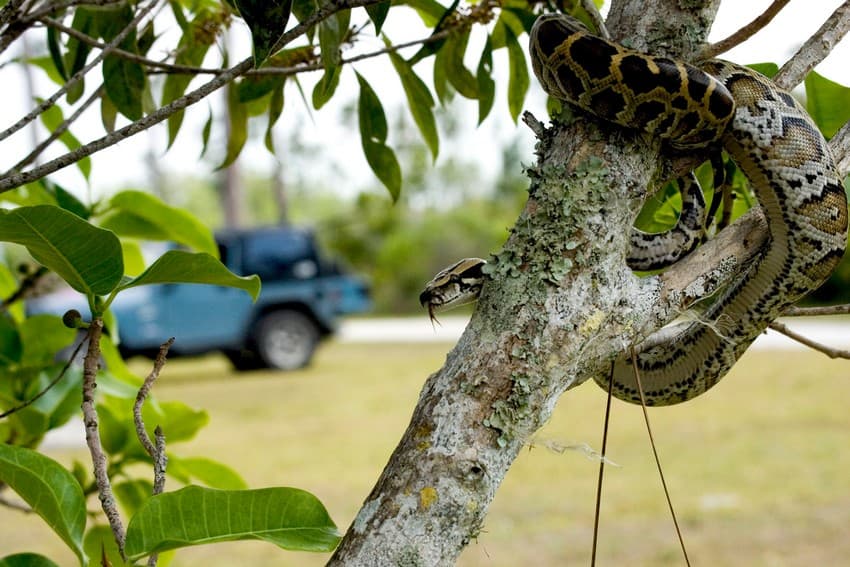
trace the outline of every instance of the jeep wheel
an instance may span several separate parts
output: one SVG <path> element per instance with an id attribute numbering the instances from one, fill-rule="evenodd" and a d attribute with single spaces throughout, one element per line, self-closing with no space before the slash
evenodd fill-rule
<path id="1" fill-rule="evenodd" d="M 271 313 L 262 318 L 257 325 L 254 337 L 257 355 L 267 367 L 282 370 L 291 370 L 306 366 L 311 359 L 319 338 L 319 330 L 313 320 L 300 312 L 291 310 L 279 310 Z"/>

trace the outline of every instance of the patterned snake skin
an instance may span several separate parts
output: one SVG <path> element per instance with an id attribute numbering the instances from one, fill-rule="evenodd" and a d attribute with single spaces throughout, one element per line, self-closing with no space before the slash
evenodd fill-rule
<path id="1" fill-rule="evenodd" d="M 696 67 L 662 57 L 651 57 L 594 36 L 579 21 L 564 15 L 545 15 L 537 20 L 530 34 L 530 50 L 535 73 L 546 92 L 607 121 L 662 137 L 675 148 L 695 148 L 719 142 L 747 177 L 768 220 L 770 236 L 765 248 L 744 272 L 719 295 L 698 320 L 678 325 L 660 341 L 651 336 L 637 348 L 637 359 L 647 405 L 672 405 L 704 393 L 722 378 L 753 341 L 786 308 L 823 283 L 841 259 L 847 239 L 847 200 L 826 141 L 803 109 L 789 94 L 776 88 L 769 79 L 749 69 L 725 61 L 709 60 Z M 641 403 L 630 361 L 616 361 L 613 378 L 613 395 L 628 402 Z M 640 252 L 640 236 L 633 256 L 642 256 L 648 264 L 669 253 L 666 245 L 648 244 L 649 252 Z M 688 236 L 682 236 L 676 246 L 692 246 Z M 607 389 L 607 376 L 598 381 Z M 671 264 L 670 259 L 660 259 L 659 264 Z"/>

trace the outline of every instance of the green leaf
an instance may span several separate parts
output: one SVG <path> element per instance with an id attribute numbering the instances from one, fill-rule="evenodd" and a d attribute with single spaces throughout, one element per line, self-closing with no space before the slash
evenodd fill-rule
<path id="1" fill-rule="evenodd" d="M 105 95 L 100 96 L 101 104 L 101 120 L 105 130 L 109 133 L 113 133 L 115 129 L 115 125 L 118 111 L 111 99 Z"/>
<path id="2" fill-rule="evenodd" d="M 331 99 L 339 83 L 339 78 L 341 73 L 341 67 L 334 67 L 333 69 L 325 71 L 320 81 L 315 84 L 312 94 L 312 103 L 314 108 L 318 110 Z"/>
<path id="3" fill-rule="evenodd" d="M 51 364 L 58 352 L 72 343 L 76 337 L 77 331 L 66 327 L 59 316 L 48 314 L 39 314 L 28 317 L 20 326 L 19 330 L 23 348 L 22 363 L 31 366 L 45 366 Z"/>
<path id="4" fill-rule="evenodd" d="M 207 11 L 202 11 L 191 23 L 181 27 L 185 30 L 178 44 L 175 64 L 190 66 L 200 66 L 209 48 L 213 43 L 215 38 L 214 34 L 204 33 L 207 28 L 215 25 L 212 15 Z M 166 105 L 183 95 L 194 76 L 193 74 L 173 73 L 166 75 L 163 87 L 162 106 Z M 181 127 L 184 115 L 182 110 L 171 115 L 168 119 L 168 148 L 172 145 Z M 178 6 L 173 6 L 175 14 L 182 13 Z"/>
<path id="5" fill-rule="evenodd" d="M 463 61 L 469 38 L 470 29 L 466 29 L 463 33 L 451 35 L 447 40 L 445 44 L 438 54 L 437 58 L 444 58 L 447 66 L 446 73 L 448 80 L 461 96 L 470 99 L 478 99 L 478 81 L 464 65 Z"/>
<path id="6" fill-rule="evenodd" d="M 779 71 L 779 67 L 776 63 L 768 62 L 762 63 L 755 63 L 749 64 L 746 66 L 756 71 L 769 78 L 771 78 Z"/>
<path id="7" fill-rule="evenodd" d="M 71 474 L 57 462 L 35 451 L 21 447 L 0 444 L 0 479 L 19 495 L 53 530 L 71 549 L 82 562 L 86 561 L 82 541 L 86 518 L 86 509 L 85 498 L 79 485 Z"/>
<path id="8" fill-rule="evenodd" d="M 210 108 L 208 117 L 206 121 L 202 130 L 202 149 L 201 153 L 199 157 L 203 157 L 207 150 L 211 132 L 214 117 L 211 109 Z"/>
<path id="9" fill-rule="evenodd" d="M 231 490 L 247 489 L 247 485 L 240 475 L 231 468 L 217 461 L 203 457 L 181 458 L 170 455 L 168 462 L 168 473 L 188 483 L 189 479 L 194 479 L 212 488 Z"/>
<path id="10" fill-rule="evenodd" d="M 115 483 L 112 488 L 119 502 L 129 517 L 132 516 L 149 500 L 153 493 L 153 485 L 150 481 L 142 479 L 134 479 Z M 172 460 L 170 457 L 168 463 L 168 468 L 171 467 Z"/>
<path id="11" fill-rule="evenodd" d="M 54 105 L 42 113 L 40 119 L 49 132 L 55 132 L 64 121 L 64 114 L 59 106 Z M 59 141 L 71 151 L 78 149 L 81 145 L 79 141 L 69 130 L 65 130 L 59 137 Z M 77 166 L 85 178 L 88 179 L 91 171 L 91 161 L 90 157 L 85 157 L 77 162 Z"/>
<path id="12" fill-rule="evenodd" d="M 47 27 L 47 42 L 49 54 L 58 73 L 63 79 L 67 81 L 68 77 L 62 57 L 61 52 L 60 44 L 58 39 L 56 30 L 52 27 Z"/>
<path id="13" fill-rule="evenodd" d="M 0 241 L 14 242 L 25 246 L 34 259 L 56 273 L 72 287 L 88 296 L 109 294 L 118 284 L 123 274 L 123 264 L 120 244 L 117 237 L 110 231 L 95 227 L 71 213 L 50 205 L 29 206 L 8 211 L 0 209 Z"/>
<path id="14" fill-rule="evenodd" d="M 180 490 L 155 496 L 131 519 L 127 530 L 126 553 L 133 561 L 151 553 L 193 545 L 236 540 L 264 540 L 285 549 L 308 551 L 332 551 L 339 541 L 338 531 L 321 502 L 308 492 L 293 488 L 269 488 L 253 490 L 227 491 L 190 486 Z"/>
<path id="15" fill-rule="evenodd" d="M 281 89 L 285 82 L 285 75 L 250 75 L 242 78 L 238 83 L 237 88 L 237 95 L 239 103 L 246 103 L 260 98 L 274 91 Z"/>
<path id="16" fill-rule="evenodd" d="M 248 123 L 248 113 L 245 105 L 240 103 L 238 99 L 238 93 L 234 84 L 230 83 L 227 87 L 228 117 L 230 125 L 229 130 L 229 137 L 227 143 L 226 155 L 224 159 L 217 169 L 221 169 L 226 167 L 235 161 L 238 157 L 247 140 L 248 132 L 247 121 Z"/>
<path id="17" fill-rule="evenodd" d="M 85 536 L 84 543 L 84 549 L 91 559 L 87 567 L 123 567 L 128 564 L 122 559 L 117 547 L 114 536 L 109 526 L 103 525 L 97 525 L 88 530 Z"/>
<path id="18" fill-rule="evenodd" d="M 131 120 L 138 120 L 143 116 L 142 103 L 143 95 L 147 84 L 144 68 L 141 64 L 116 55 L 109 55 L 103 60 L 102 71 L 106 94 L 119 112 Z M 135 46 L 130 46 L 132 51 Z"/>
<path id="19" fill-rule="evenodd" d="M 393 65 L 401 80 L 412 116 L 432 154 L 432 158 L 436 160 L 439 150 L 439 138 L 433 113 L 434 101 L 427 86 L 416 74 L 410 66 L 401 56 L 394 52 L 390 52 L 389 56 Z M 390 44 L 385 37 L 385 43 Z"/>
<path id="20" fill-rule="evenodd" d="M 187 210 L 170 206 L 152 194 L 135 190 L 126 190 L 115 194 L 109 202 L 110 213 L 100 224 L 120 235 L 141 238 L 150 238 L 154 235 L 158 235 L 160 240 L 169 240 L 217 257 L 218 247 L 211 231 L 205 224 Z"/>
<path id="21" fill-rule="evenodd" d="M 58 567 L 58 565 L 48 558 L 39 554 L 31 553 L 19 553 L 17 554 L 9 555 L 0 559 L 0 567 Z"/>
<path id="22" fill-rule="evenodd" d="M 447 8 L 435 0 L 404 0 L 400 3 L 407 5 L 416 10 L 425 25 L 430 28 L 435 28 L 439 22 L 443 19 Z"/>
<path id="23" fill-rule="evenodd" d="M 520 46 L 515 35 L 510 28 L 506 27 L 505 32 L 506 44 L 508 49 L 509 61 L 508 104 L 512 118 L 516 123 L 520 114 L 529 86 L 529 76 L 524 51 Z"/>
<path id="24" fill-rule="evenodd" d="M 271 55 L 277 41 L 283 35 L 292 7 L 292 0 L 234 0 L 240 14 L 248 25 L 252 35 L 254 59 L 254 67 L 258 68 Z"/>
<path id="25" fill-rule="evenodd" d="M 358 104 L 359 125 L 362 145 L 366 159 L 375 174 L 387 188 L 391 195 L 394 202 L 398 199 L 401 188 L 401 170 L 394 153 L 386 144 L 388 129 L 384 110 L 379 98 L 366 80 L 357 72 L 357 78 L 360 85 L 360 93 Z"/>
<path id="26" fill-rule="evenodd" d="M 23 351 L 23 344 L 16 322 L 9 313 L 0 313 L 0 366 L 7 366 L 19 363 L 21 359 Z"/>
<path id="27" fill-rule="evenodd" d="M 478 101 L 479 113 L 478 124 L 480 125 L 489 114 L 493 106 L 495 94 L 495 82 L 492 77 L 493 66 L 492 53 L 492 43 L 488 35 L 476 72 L 476 77 L 479 96 Z"/>
<path id="28" fill-rule="evenodd" d="M 268 119 L 266 131 L 264 138 L 264 143 L 269 152 L 275 154 L 274 145 L 274 138 L 273 129 L 275 125 L 282 113 L 284 105 L 284 96 L 283 87 L 273 92 L 269 105 L 268 114 Z"/>
<path id="29" fill-rule="evenodd" d="M 445 28 L 444 24 L 454 15 L 460 0 L 453 0 L 449 7 L 445 9 L 441 4 L 436 4 L 440 11 L 439 20 L 432 26 L 426 22 L 427 27 L 432 27 L 432 31 L 428 41 L 424 42 L 422 46 L 407 62 L 411 67 L 420 61 L 436 53 L 439 53 L 446 42 L 448 38 L 440 37 L 439 39 L 433 38 L 434 35 L 442 32 Z M 432 5 L 425 3 L 424 5 L 428 11 L 436 9 Z M 426 20 L 425 16 L 422 20 Z"/>
<path id="30" fill-rule="evenodd" d="M 153 263 L 147 270 L 135 278 L 131 278 L 120 285 L 121 290 L 139 286 L 164 283 L 193 283 L 217 285 L 232 287 L 244 290 L 250 294 L 253 300 L 257 299 L 260 289 L 260 279 L 255 275 L 244 277 L 238 276 L 229 271 L 217 258 L 205 253 L 192 253 L 180 250 L 170 250 Z"/>
<path id="31" fill-rule="evenodd" d="M 378 3 L 366 6 L 367 13 L 374 26 L 376 36 L 380 34 L 383 24 L 389 12 L 391 5 L 391 0 L 384 0 Z"/>
<path id="32" fill-rule="evenodd" d="M 825 78 L 814 71 L 810 71 L 805 80 L 806 96 L 806 108 L 825 137 L 829 139 L 845 124 L 850 120 L 850 88 Z"/>
<path id="33" fill-rule="evenodd" d="M 326 73 L 331 73 L 336 70 L 340 63 L 340 45 L 348 33 L 348 28 L 350 21 L 350 10 L 342 10 L 322 21 L 318 26 L 319 38 L 322 62 L 325 69 Z"/>

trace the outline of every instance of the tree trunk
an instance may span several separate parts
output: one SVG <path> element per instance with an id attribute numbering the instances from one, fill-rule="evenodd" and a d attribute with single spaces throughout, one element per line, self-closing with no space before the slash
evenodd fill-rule
<path id="1" fill-rule="evenodd" d="M 658 141 L 618 128 L 583 120 L 546 127 L 528 118 L 539 139 L 536 165 L 527 172 L 530 179 L 529 199 L 503 249 L 489 262 L 489 279 L 470 323 L 442 369 L 428 378 L 406 432 L 329 565 L 452 565 L 468 542 L 481 531 L 487 509 L 510 465 L 535 431 L 547 421 L 561 393 L 592 378 L 606 375 L 612 361 L 628 347 L 668 322 L 692 302 L 728 280 L 765 237 L 764 220 L 756 210 L 660 277 L 637 279 L 625 265 L 631 227 L 646 194 L 666 175 Z M 647 50 L 663 44 L 668 52 L 694 54 L 716 12 L 718 1 L 625 0 L 613 4 L 608 20 L 611 36 Z"/>

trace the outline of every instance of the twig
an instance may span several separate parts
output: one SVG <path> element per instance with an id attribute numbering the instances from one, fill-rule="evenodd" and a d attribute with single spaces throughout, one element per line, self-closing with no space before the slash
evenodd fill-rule
<path id="1" fill-rule="evenodd" d="M 97 65 L 115 48 L 123 42 L 130 32 L 135 30 L 138 23 L 157 6 L 158 0 L 151 0 L 107 45 L 86 65 L 66 81 L 64 85 L 60 88 L 56 92 L 17 122 L 2 132 L 0 132 L 0 141 L 4 140 L 30 123 L 41 114 L 53 106 L 60 97 L 64 95 L 75 85 L 93 68 Z"/>
<path id="2" fill-rule="evenodd" d="M 592 21 L 598 33 L 606 40 L 610 40 L 611 38 L 601 14 L 593 0 L 581 0 L 581 5 Z"/>
<path id="3" fill-rule="evenodd" d="M 155 360 L 151 371 L 144 381 L 137 394 L 133 408 L 134 423 L 139 440 L 147 453 L 156 461 L 157 457 L 157 453 L 156 448 L 147 433 L 142 416 L 142 407 L 154 383 L 158 377 L 166 361 L 167 352 L 174 342 L 173 337 L 161 345 Z"/>
<path id="4" fill-rule="evenodd" d="M 173 337 L 160 346 L 151 371 L 138 391 L 133 410 L 134 421 L 138 439 L 152 459 L 154 468 L 154 475 L 153 496 L 163 492 L 165 483 L 165 474 L 168 460 L 165 449 L 165 437 L 160 426 L 157 425 L 154 432 L 155 444 L 151 442 L 146 430 L 142 414 L 142 407 L 153 385 L 165 364 L 168 351 L 175 341 Z M 158 561 L 158 554 L 154 553 L 149 556 L 147 564 L 150 567 L 155 567 Z"/>
<path id="5" fill-rule="evenodd" d="M 596 563 L 597 547 L 599 523 L 601 506 L 601 499 L 603 483 L 604 467 L 606 459 L 607 443 L 611 405 L 613 396 L 613 379 L 614 363 L 612 362 L 609 374 L 606 408 L 604 419 L 602 444 L 601 449 L 601 455 L 597 486 L 592 544 L 591 563 L 591 567 L 595 567 Z"/>
<path id="6" fill-rule="evenodd" d="M 85 342 L 85 338 L 76 346 L 72 354 L 57 376 L 41 391 L 32 398 L 0 414 L 0 419 L 4 418 L 12 414 L 25 408 L 34 403 L 59 383 L 75 360 L 80 351 L 82 346 Z"/>
<path id="7" fill-rule="evenodd" d="M 782 314 L 783 317 L 818 316 L 838 315 L 845 314 L 850 314 L 850 304 L 814 307 L 800 307 L 792 306 L 786 309 Z"/>
<path id="8" fill-rule="evenodd" d="M 714 57 L 729 50 L 748 39 L 763 28 L 787 5 L 790 0 L 775 0 L 763 13 L 747 24 L 729 36 L 719 41 L 705 47 L 700 54 L 700 59 L 709 59 Z"/>
<path id="9" fill-rule="evenodd" d="M 49 271 L 45 266 L 39 266 L 36 270 L 22 279 L 17 289 L 0 303 L 0 310 L 4 310 L 17 301 L 23 298 L 29 290 L 33 288 L 44 275 Z"/>
<path id="10" fill-rule="evenodd" d="M 125 539 L 126 535 L 113 493 L 107 471 L 108 465 L 108 460 L 102 448 L 98 431 L 98 418 L 95 406 L 95 399 L 96 377 L 99 365 L 100 353 L 99 342 L 103 327 L 103 320 L 99 317 L 95 317 L 90 324 L 88 336 L 89 343 L 86 355 L 84 359 L 83 378 L 83 396 L 82 407 L 86 436 L 86 440 L 92 459 L 94 470 L 94 475 L 102 508 L 108 520 L 121 556 L 125 557 L 124 553 Z"/>
<path id="11" fill-rule="evenodd" d="M 813 340 L 797 332 L 792 330 L 783 323 L 775 321 L 770 324 L 770 328 L 802 344 L 825 354 L 832 359 L 839 358 L 850 359 L 850 350 L 839 349 L 828 346 Z"/>
<path id="12" fill-rule="evenodd" d="M 36 511 L 24 504 L 9 500 L 4 497 L 0 496 L 0 506 L 2 506 L 29 514 L 33 513 Z"/>
<path id="13" fill-rule="evenodd" d="M 37 20 L 43 17 L 71 7 L 82 6 L 106 6 L 123 2 L 126 0 L 63 0 L 65 1 L 49 3 L 37 10 L 30 11 L 20 19 L 24 21 L 32 21 Z"/>
<path id="14" fill-rule="evenodd" d="M 686 565 L 690 567 L 690 563 L 681 531 L 677 519 L 669 492 L 663 472 L 659 457 L 650 425 L 644 393 L 640 378 L 640 373 L 638 368 L 635 348 L 632 346 L 630 350 L 631 359 L 638 391 L 640 395 L 641 405 L 648 434 L 659 475 L 667 501 L 668 505 L 683 554 Z"/>
<path id="15" fill-rule="evenodd" d="M 789 90 L 801 82 L 807 73 L 825 58 L 839 41 L 850 31 L 850 0 L 846 0 L 843 4 L 836 9 L 824 23 L 800 48 L 782 67 L 773 78 L 774 82 L 781 88 Z"/>
<path id="16" fill-rule="evenodd" d="M 16 20 L 19 13 L 19 10 L 24 0 L 10 0 L 7 4 L 0 9 L 0 26 L 7 24 Z"/>
<path id="17" fill-rule="evenodd" d="M 90 155 L 113 145 L 131 136 L 163 121 L 173 114 L 180 111 L 202 99 L 252 68 L 253 58 L 247 58 L 241 62 L 227 70 L 195 90 L 186 94 L 154 112 L 122 128 L 30 170 L 0 178 L 0 192 L 4 192 L 41 178 L 70 165 Z M 331 2 L 282 35 L 272 51 L 277 51 L 321 21 L 340 10 L 376 4 L 382 0 L 348 0 L 344 2 Z"/>
<path id="18" fill-rule="evenodd" d="M 850 121 L 847 121 L 832 138 L 829 143 L 831 149 L 835 158 L 836 164 L 836 168 L 839 174 L 839 177 L 844 178 L 850 171 Z"/>
<path id="19" fill-rule="evenodd" d="M 8 173 L 19 171 L 37 159 L 45 149 L 69 129 L 71 124 L 73 124 L 91 104 L 100 98 L 104 90 L 104 85 L 101 84 L 73 113 L 53 130 L 48 137 L 37 145 L 31 152 L 12 167 Z"/>

